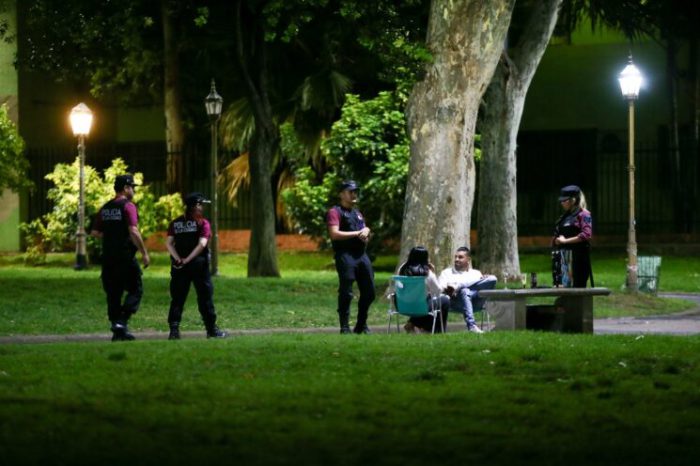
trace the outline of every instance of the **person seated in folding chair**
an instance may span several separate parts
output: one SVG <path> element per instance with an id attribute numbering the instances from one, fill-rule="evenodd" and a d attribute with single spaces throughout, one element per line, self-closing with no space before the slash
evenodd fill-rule
<path id="1" fill-rule="evenodd" d="M 429 255 L 427 250 L 423 246 L 418 246 L 411 249 L 406 262 L 399 267 L 398 274 L 406 276 L 425 276 L 426 287 L 430 295 L 428 299 L 433 300 L 433 306 L 441 309 L 442 328 L 446 328 L 447 320 L 447 316 L 449 311 L 450 301 L 449 297 L 441 293 L 441 289 L 434 271 L 434 265 L 429 262 Z M 411 317 L 404 327 L 407 333 L 412 333 L 431 332 L 433 327 L 433 318 L 428 315 L 417 317 L 418 316 Z M 436 326 L 436 331 L 439 332 L 441 327 Z"/>
<path id="2" fill-rule="evenodd" d="M 474 317 L 474 310 L 483 309 L 484 300 L 478 297 L 478 291 L 495 288 L 497 278 L 492 275 L 484 275 L 478 270 L 471 267 L 470 249 L 466 247 L 459 247 L 455 253 L 453 267 L 443 270 L 440 274 L 438 281 L 442 290 L 450 299 L 450 310 L 457 311 L 463 314 L 468 332 L 483 333 L 481 329 L 477 326 Z"/>

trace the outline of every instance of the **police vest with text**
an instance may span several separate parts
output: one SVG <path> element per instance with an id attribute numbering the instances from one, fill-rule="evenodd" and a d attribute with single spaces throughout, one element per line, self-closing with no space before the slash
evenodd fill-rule
<path id="1" fill-rule="evenodd" d="M 107 260 L 111 260 L 127 258 L 133 258 L 137 250 L 131 239 L 129 232 L 129 226 L 126 219 L 125 207 L 128 200 L 122 197 L 107 202 L 97 214 L 101 216 L 103 235 L 103 259 Z"/>
<path id="2" fill-rule="evenodd" d="M 197 220 L 183 216 L 181 216 L 174 220 L 172 225 L 174 236 L 175 248 L 178 254 L 182 258 L 186 258 L 197 246 L 199 242 L 201 232 Z M 201 254 L 199 256 L 207 257 L 209 252 L 208 247 L 205 247 Z"/>

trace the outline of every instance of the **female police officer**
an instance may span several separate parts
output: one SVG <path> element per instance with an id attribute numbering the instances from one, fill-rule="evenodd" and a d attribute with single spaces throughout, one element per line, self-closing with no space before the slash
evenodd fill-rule
<path id="1" fill-rule="evenodd" d="M 169 339 L 174 340 L 180 338 L 179 327 L 186 299 L 192 282 L 197 294 L 198 307 L 206 328 L 207 338 L 224 338 L 227 334 L 216 327 L 217 316 L 213 304 L 213 288 L 209 268 L 209 255 L 208 242 L 211 235 L 210 223 L 202 216 L 202 203 L 211 203 L 201 194 L 196 192 L 189 194 L 185 199 L 186 213 L 171 222 L 168 229 L 166 245 L 171 257 L 171 278 L 170 287 L 171 301 L 168 318 L 170 328 Z"/>
<path id="2" fill-rule="evenodd" d="M 553 253 L 553 281 L 555 286 L 585 288 L 589 277 L 591 278 L 591 286 L 594 286 L 590 256 L 590 241 L 592 237 L 592 219 L 591 214 L 586 208 L 585 196 L 579 187 L 574 184 L 561 189 L 559 201 L 564 212 L 555 225 L 555 230 L 552 242 L 556 249 Z"/>

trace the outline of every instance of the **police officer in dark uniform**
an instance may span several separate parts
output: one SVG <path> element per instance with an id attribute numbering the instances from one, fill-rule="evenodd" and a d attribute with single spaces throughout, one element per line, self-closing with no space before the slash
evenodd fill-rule
<path id="1" fill-rule="evenodd" d="M 555 230 L 552 241 L 554 247 L 553 256 L 553 282 L 554 286 L 585 288 L 589 279 L 594 287 L 590 255 L 590 241 L 592 237 L 592 214 L 586 209 L 586 202 L 584 194 L 578 186 L 571 185 L 561 188 L 559 201 L 564 212 L 555 225 Z"/>
<path id="2" fill-rule="evenodd" d="M 207 338 L 221 338 L 226 337 L 226 333 L 218 329 L 216 322 L 217 317 L 213 302 L 213 287 L 209 267 L 209 254 L 208 243 L 211 236 L 211 229 L 208 220 L 203 217 L 203 203 L 211 203 L 200 193 L 194 192 L 185 197 L 186 213 L 170 223 L 167 234 L 166 246 L 170 254 L 171 262 L 171 278 L 170 287 L 171 301 L 168 318 L 170 330 L 169 339 L 174 340 L 180 339 L 179 326 L 191 283 L 193 283 L 197 296 L 198 308 L 205 326 Z"/>
<path id="3" fill-rule="evenodd" d="M 369 333 L 367 322 L 369 308 L 375 297 L 373 268 L 366 252 L 366 246 L 371 233 L 370 229 L 366 226 L 363 216 L 355 207 L 358 199 L 358 186 L 354 180 L 346 180 L 341 183 L 339 196 L 340 200 L 339 204 L 331 208 L 327 214 L 327 227 L 335 254 L 335 264 L 339 279 L 338 300 L 338 310 L 340 325 L 340 333 L 345 334 L 350 332 L 349 322 L 350 306 L 353 296 L 352 290 L 353 282 L 357 281 L 360 294 L 357 318 L 353 333 Z"/>
<path id="4" fill-rule="evenodd" d="M 150 259 L 138 227 L 138 214 L 136 206 L 131 202 L 136 184 L 132 174 L 124 174 L 116 177 L 114 185 L 116 196 L 104 205 L 95 216 L 91 233 L 94 236 L 102 238 L 102 268 L 101 279 L 107 299 L 108 314 L 113 335 L 112 341 L 123 341 L 134 340 L 134 336 L 128 330 L 127 323 L 130 317 L 138 310 L 143 292 L 141 270 L 135 256 L 137 249 L 141 254 L 144 268 L 148 267 Z M 122 296 L 125 291 L 126 295 L 122 303 Z"/>

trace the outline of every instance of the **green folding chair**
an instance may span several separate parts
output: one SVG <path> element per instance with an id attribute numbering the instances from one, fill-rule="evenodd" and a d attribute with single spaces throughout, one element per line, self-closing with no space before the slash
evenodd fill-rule
<path id="1" fill-rule="evenodd" d="M 390 333 L 392 317 L 396 316 L 396 326 L 397 332 L 400 332 L 399 325 L 399 315 L 411 317 L 430 316 L 433 318 L 432 333 L 435 334 L 436 323 L 440 321 L 440 328 L 443 333 L 445 329 L 443 325 L 439 300 L 433 300 L 427 289 L 425 282 L 425 277 L 419 276 L 402 276 L 396 275 L 391 278 L 393 284 L 394 292 L 389 297 L 390 303 L 390 307 L 388 311 L 388 324 L 387 333 Z"/>

